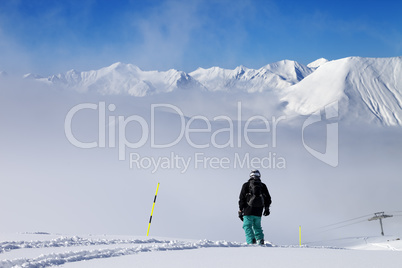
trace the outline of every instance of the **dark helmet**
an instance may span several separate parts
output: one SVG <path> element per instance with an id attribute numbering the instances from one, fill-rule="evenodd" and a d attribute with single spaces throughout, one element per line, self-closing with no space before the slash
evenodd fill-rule
<path id="1" fill-rule="evenodd" d="M 260 170 L 252 170 L 250 173 L 250 178 L 260 178 L 261 176 L 260 172 L 258 171 Z"/>

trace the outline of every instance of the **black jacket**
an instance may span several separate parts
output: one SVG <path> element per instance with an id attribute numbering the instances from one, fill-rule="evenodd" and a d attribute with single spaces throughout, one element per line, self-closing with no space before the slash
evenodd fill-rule
<path id="1" fill-rule="evenodd" d="M 249 181 L 243 184 L 240 194 L 239 199 L 239 209 L 244 212 L 244 215 L 247 215 L 262 216 L 263 211 L 265 207 L 252 207 L 248 206 L 247 201 L 247 195 L 249 192 L 249 184 L 251 179 L 249 179 Z M 266 208 L 268 208 L 272 202 L 267 186 L 263 183 L 262 184 L 262 193 L 264 197 L 264 204 Z"/>

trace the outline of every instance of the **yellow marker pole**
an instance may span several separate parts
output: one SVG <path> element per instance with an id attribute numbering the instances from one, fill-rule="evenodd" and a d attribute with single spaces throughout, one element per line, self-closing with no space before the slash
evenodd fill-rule
<path id="1" fill-rule="evenodd" d="M 154 209 L 157 196 L 159 187 L 159 183 L 158 182 L 157 187 L 155 195 L 153 204 L 150 218 L 148 226 L 147 234 L 146 236 L 150 235 L 149 234 L 150 227 L 151 225 L 152 217 Z"/>
<path id="2" fill-rule="evenodd" d="M 301 246 L 301 225 L 299 225 L 299 246 Z"/>

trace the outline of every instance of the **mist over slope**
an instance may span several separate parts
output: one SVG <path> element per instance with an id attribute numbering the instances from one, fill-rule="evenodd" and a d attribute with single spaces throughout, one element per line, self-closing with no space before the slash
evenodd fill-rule
<path id="1" fill-rule="evenodd" d="M 200 68 L 188 74 L 178 70 L 158 71 L 144 71 L 132 64 L 116 63 L 110 66 L 96 70 L 79 72 L 75 70 L 45 78 L 29 73 L 26 77 L 53 85 L 62 86 L 82 92 L 94 92 L 103 95 L 129 95 L 139 97 L 183 90 L 238 93 L 244 93 L 271 92 L 275 97 L 267 101 L 267 106 L 284 108 L 284 113 L 290 116 L 312 114 L 335 102 L 339 107 L 341 119 L 355 120 L 389 126 L 402 126 L 402 57 L 386 58 L 373 58 L 350 57 L 332 61 L 324 59 L 319 59 L 305 66 L 294 61 L 285 60 L 270 64 L 258 69 L 251 69 L 241 66 L 232 70 L 215 67 L 207 69 Z"/>

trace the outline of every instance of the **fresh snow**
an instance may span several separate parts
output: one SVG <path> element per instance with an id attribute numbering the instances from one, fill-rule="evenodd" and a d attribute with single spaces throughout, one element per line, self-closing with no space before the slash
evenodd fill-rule
<path id="1" fill-rule="evenodd" d="M 361 268 L 372 267 L 376 268 L 387 267 L 400 267 L 400 252 L 375 252 L 359 251 L 337 250 L 321 248 L 291 248 L 275 247 L 271 248 L 257 247 L 244 247 L 240 248 L 203 248 L 195 250 L 165 252 L 161 251 L 150 254 L 143 254 L 126 256 L 115 259 L 96 260 L 92 262 L 65 265 L 66 268 L 70 267 L 129 267 L 133 265 L 144 268 L 163 267 L 173 268 L 176 267 L 191 267 L 200 268 L 209 267 L 213 268 L 230 267 L 236 268 L 251 267 L 288 267 L 301 268 L 320 267 L 337 268 L 341 267 L 352 268 Z"/>
<path id="2" fill-rule="evenodd" d="M 329 247 L 350 249 L 361 250 L 383 250 L 398 251 L 402 251 L 402 242 L 399 237 L 391 236 L 382 236 L 380 237 L 354 237 L 338 239 L 327 241 L 314 242 L 308 243 L 308 246 L 324 246 Z"/>
<path id="3" fill-rule="evenodd" d="M 243 243 L 222 241 L 213 241 L 205 240 L 195 241 L 165 240 L 150 238 L 144 239 L 110 238 L 106 237 L 96 238 L 84 238 L 76 236 L 70 237 L 62 236 L 51 240 L 17 241 L 6 241 L 0 242 L 0 267 L 45 267 L 57 265 L 61 265 L 66 263 L 108 258 L 148 252 L 164 251 L 185 250 L 207 248 L 246 247 L 247 245 Z M 13 253 L 18 250 L 25 249 L 39 249 L 45 249 L 45 252 L 49 252 L 49 248 L 56 249 L 57 252 L 43 253 L 35 251 L 40 256 L 27 258 L 31 253 L 22 251 L 20 259 Z M 272 245 L 268 243 L 263 247 L 271 247 Z M 93 248 L 93 246 L 103 246 L 100 248 Z M 60 247 L 64 250 L 59 251 Z M 92 247 L 90 250 L 86 248 Z"/>
<path id="4" fill-rule="evenodd" d="M 72 267 L 218 267 L 226 266 L 233 267 L 243 267 L 253 265 L 269 265 L 275 267 L 368 267 L 400 267 L 402 244 L 400 240 L 394 240 L 394 247 L 388 247 L 390 237 L 364 238 L 366 246 L 370 240 L 383 250 L 376 251 L 360 250 L 349 250 L 352 238 L 346 241 L 339 241 L 332 246 L 304 245 L 300 246 L 280 246 L 267 243 L 263 246 L 255 245 L 248 245 L 244 243 L 224 241 L 167 239 L 155 238 L 139 238 L 119 236 L 57 236 L 49 234 L 18 234 L 7 236 L 8 240 L 12 237 L 19 240 L 0 241 L 0 268 L 23 267 L 49 267 L 53 266 Z M 352 244 L 355 248 L 362 243 L 363 239 L 355 238 Z M 361 249 L 374 249 L 367 247 Z M 342 248 L 342 243 L 347 246 Z"/>

